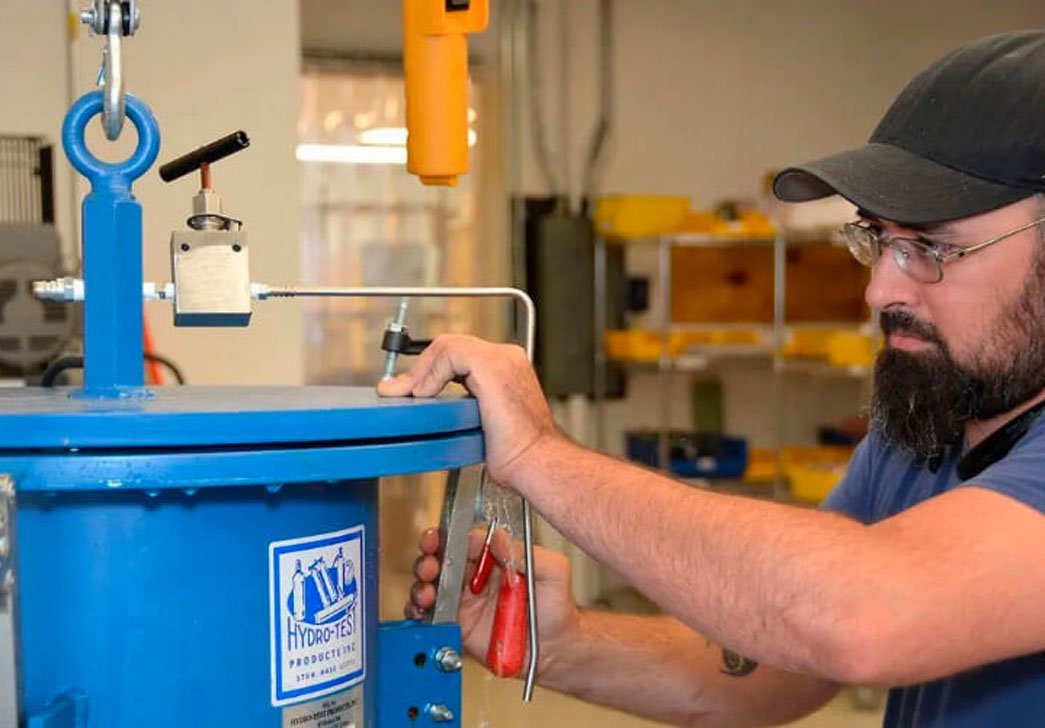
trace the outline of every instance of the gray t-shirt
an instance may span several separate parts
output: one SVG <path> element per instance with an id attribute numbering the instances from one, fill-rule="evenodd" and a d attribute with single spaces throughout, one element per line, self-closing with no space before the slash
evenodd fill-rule
<path id="1" fill-rule="evenodd" d="M 852 458 L 846 476 L 823 503 L 821 508 L 844 513 L 866 524 L 876 523 L 946 491 L 970 485 L 993 490 L 1026 504 L 1045 515 L 1045 416 L 1041 416 L 1007 455 L 970 480 L 962 483 L 956 472 L 960 453 L 954 447 L 935 472 L 903 450 L 885 444 L 874 432 L 863 441 Z M 1045 726 L 1045 652 L 980 667 L 930 683 L 891 689 L 884 724 L 888 728 L 918 728 L 932 726 L 955 728 L 993 726 Z M 1045 553 L 1041 562 L 1045 569 Z"/>

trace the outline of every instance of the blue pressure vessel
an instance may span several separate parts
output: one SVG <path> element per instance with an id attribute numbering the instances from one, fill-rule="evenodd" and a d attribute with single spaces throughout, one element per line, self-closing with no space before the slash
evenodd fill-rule
<path id="1" fill-rule="evenodd" d="M 28 724 L 107 728 L 262 727 L 341 725 L 374 728 L 382 723 L 376 704 L 378 557 L 377 489 L 379 476 L 451 469 L 481 461 L 482 443 L 477 405 L 471 399 L 381 400 L 368 388 L 157 388 L 153 396 L 96 400 L 67 389 L 0 390 L 0 472 L 13 480 L 17 499 L 16 546 L 23 705 Z M 323 724 L 323 710 L 344 720 Z M 65 710 L 67 722 L 45 722 Z"/>

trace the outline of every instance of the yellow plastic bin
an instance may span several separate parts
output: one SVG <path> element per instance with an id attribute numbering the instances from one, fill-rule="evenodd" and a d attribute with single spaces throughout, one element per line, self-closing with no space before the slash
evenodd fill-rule
<path id="1" fill-rule="evenodd" d="M 596 230 L 602 235 L 616 238 L 627 239 L 647 238 L 676 232 L 688 215 L 690 208 L 690 198 L 679 196 L 663 196 L 629 195 L 628 196 L 608 197 L 600 199 L 596 206 L 595 217 Z"/>

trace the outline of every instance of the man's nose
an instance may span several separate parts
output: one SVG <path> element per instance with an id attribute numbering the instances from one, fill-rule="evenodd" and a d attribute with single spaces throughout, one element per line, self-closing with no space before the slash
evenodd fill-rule
<path id="1" fill-rule="evenodd" d="M 906 275 L 895 260 L 889 248 L 884 248 L 881 255 L 873 266 L 871 280 L 865 290 L 865 301 L 872 309 L 881 310 L 894 306 L 903 306 L 910 309 L 915 309 L 921 284 Z"/>

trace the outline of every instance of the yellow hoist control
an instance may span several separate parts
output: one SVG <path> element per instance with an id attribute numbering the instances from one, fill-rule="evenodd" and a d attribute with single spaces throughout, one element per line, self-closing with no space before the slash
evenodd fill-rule
<path id="1" fill-rule="evenodd" d="M 458 176 L 468 172 L 468 138 L 469 134 L 468 97 L 469 84 L 467 35 L 485 31 L 489 21 L 489 0 L 404 0 L 404 72 L 406 84 L 408 143 L 408 171 L 417 175 L 425 185 L 456 186 Z"/>

